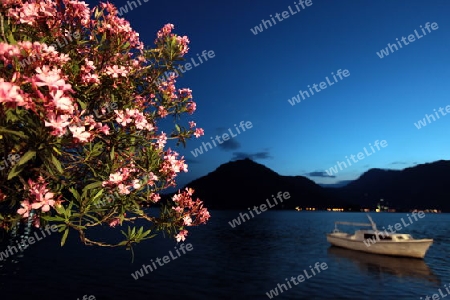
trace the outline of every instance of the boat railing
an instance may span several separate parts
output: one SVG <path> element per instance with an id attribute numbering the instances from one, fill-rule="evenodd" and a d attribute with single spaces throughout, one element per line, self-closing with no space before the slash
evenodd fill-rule
<path id="1" fill-rule="evenodd" d="M 376 225 L 370 216 L 367 213 L 368 220 L 369 218 L 370 223 L 363 223 L 351 222 L 339 221 L 335 222 L 335 229 L 336 231 L 337 227 L 338 224 L 342 225 L 359 226 L 373 227 L 371 228 L 375 231 L 377 231 L 377 229 Z"/>

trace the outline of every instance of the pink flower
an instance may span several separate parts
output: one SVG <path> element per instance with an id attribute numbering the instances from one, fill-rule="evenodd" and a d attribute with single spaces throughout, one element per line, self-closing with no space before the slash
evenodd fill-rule
<path id="1" fill-rule="evenodd" d="M 179 206 L 176 207 L 172 207 L 172 209 L 176 211 L 177 213 L 181 213 L 185 210 Z"/>
<path id="2" fill-rule="evenodd" d="M 75 126 L 70 126 L 69 129 L 72 133 L 73 137 L 77 139 L 81 142 L 88 142 L 90 137 L 91 137 L 91 133 L 86 131 L 84 126 L 79 127 Z"/>
<path id="3" fill-rule="evenodd" d="M 188 103 L 186 108 L 189 114 L 193 114 L 195 112 L 196 108 L 196 103 L 194 102 L 190 102 Z"/>
<path id="4" fill-rule="evenodd" d="M 187 36 L 182 36 L 184 37 L 177 36 L 177 40 L 180 50 L 180 55 L 182 56 L 187 53 L 189 49 L 188 45 L 190 42 Z"/>
<path id="5" fill-rule="evenodd" d="M 41 199 L 38 199 L 41 201 L 33 203 L 31 206 L 33 209 L 37 209 L 41 208 L 42 212 L 48 212 L 50 209 L 50 207 L 53 207 L 55 203 L 54 199 L 53 201 L 54 193 L 49 192 L 44 195 L 46 196 L 39 195 Z"/>
<path id="6" fill-rule="evenodd" d="M 177 241 L 177 242 L 184 241 L 185 241 L 186 237 L 188 233 L 188 231 L 186 230 L 181 230 L 175 237 Z"/>
<path id="7" fill-rule="evenodd" d="M 181 98 L 185 98 L 189 99 L 192 98 L 192 90 L 188 89 L 189 88 L 179 89 L 179 94 Z"/>
<path id="8" fill-rule="evenodd" d="M 116 121 L 123 126 L 125 126 L 133 121 L 131 117 L 127 114 L 129 113 L 124 113 L 124 111 L 120 110 L 114 110 L 115 113 L 117 117 L 116 116 Z"/>
<path id="9" fill-rule="evenodd" d="M 164 118 L 168 115 L 168 111 L 165 108 L 164 106 L 159 106 L 158 109 L 158 114 L 162 117 L 160 118 Z"/>
<path id="10" fill-rule="evenodd" d="M 151 196 L 151 200 L 155 203 L 157 203 L 161 198 L 160 194 L 156 193 L 153 193 Z"/>
<path id="11" fill-rule="evenodd" d="M 148 175 L 148 178 L 147 185 L 151 186 L 154 185 L 156 180 L 158 180 L 158 177 L 152 172 L 151 171 Z"/>
<path id="12" fill-rule="evenodd" d="M 18 209 L 17 212 L 18 214 L 22 215 L 23 218 L 27 218 L 29 215 L 30 210 L 31 212 L 32 207 L 28 200 L 25 200 L 21 202 L 21 204 L 22 208 Z"/>
<path id="13" fill-rule="evenodd" d="M 33 224 L 36 228 L 40 228 L 41 227 L 40 218 L 36 216 L 33 218 Z"/>
<path id="14" fill-rule="evenodd" d="M 186 192 L 185 193 L 190 196 L 192 196 L 194 192 L 195 191 L 191 188 L 185 188 Z"/>
<path id="15" fill-rule="evenodd" d="M 86 73 L 88 74 L 83 74 L 81 79 L 84 84 L 94 83 L 92 84 L 99 84 L 101 83 L 99 78 L 97 74 Z"/>
<path id="16" fill-rule="evenodd" d="M 202 224 L 206 223 L 206 221 L 210 218 L 210 214 L 208 210 L 206 208 L 202 208 L 199 213 L 199 218 L 200 224 Z"/>
<path id="17" fill-rule="evenodd" d="M 111 227 L 115 227 L 116 225 L 120 224 L 120 220 L 119 218 L 115 218 L 109 222 L 109 226 Z"/>
<path id="18" fill-rule="evenodd" d="M 130 192 L 128 188 L 129 187 L 123 184 L 119 184 L 118 186 L 119 192 L 119 194 L 130 194 Z"/>
<path id="19" fill-rule="evenodd" d="M 133 185 L 132 185 L 134 189 L 139 189 L 141 186 L 141 184 L 140 184 L 138 179 L 134 179 L 133 181 Z"/>
<path id="20" fill-rule="evenodd" d="M 194 135 L 197 139 L 198 138 L 203 135 L 204 135 L 204 130 L 201 128 L 196 128 L 195 133 L 194 131 Z"/>
<path id="21" fill-rule="evenodd" d="M 74 109 L 72 101 L 72 99 L 67 97 L 64 97 L 64 93 L 61 89 L 56 91 L 52 91 L 51 93 L 52 99 L 53 97 L 53 102 L 57 109 L 68 112 L 68 113 L 72 114 Z"/>
<path id="22" fill-rule="evenodd" d="M 54 89 L 58 89 L 67 90 L 67 88 L 70 88 L 70 85 L 66 85 L 65 81 L 59 76 L 60 70 L 53 69 L 55 70 L 49 70 L 48 66 L 44 66 L 41 68 L 39 67 L 35 69 L 37 73 L 34 77 L 34 81 L 37 87 L 38 86 L 47 86 Z"/>
<path id="23" fill-rule="evenodd" d="M 174 25 L 169 23 L 169 24 L 164 25 L 162 29 L 161 29 L 157 32 L 157 36 L 160 40 L 161 39 L 164 37 L 169 36 L 174 28 Z"/>
<path id="24" fill-rule="evenodd" d="M 104 135 L 108 135 L 110 134 L 110 130 L 109 126 L 105 124 L 106 125 L 100 124 L 102 123 L 97 123 L 98 126 L 97 127 L 101 133 L 106 134 Z"/>
<path id="25" fill-rule="evenodd" d="M 124 179 L 124 178 L 121 172 L 117 172 L 109 175 L 109 180 L 105 181 L 103 181 L 102 186 L 104 187 L 108 185 L 116 185 L 122 183 L 122 182 Z"/>
<path id="26" fill-rule="evenodd" d="M 26 103 L 20 92 L 20 88 L 12 83 L 8 82 L 4 82 L 4 78 L 0 78 L 0 103 L 12 103 L 18 106 L 26 106 Z"/>
<path id="27" fill-rule="evenodd" d="M 20 8 L 12 9 L 10 10 L 9 15 L 13 17 L 18 19 L 20 23 L 24 24 L 35 25 L 37 18 L 38 20 L 39 14 L 39 5 L 35 3 L 24 3 Z"/>
<path id="28" fill-rule="evenodd" d="M 85 58 L 85 64 L 81 66 L 81 70 L 86 72 L 90 72 L 91 70 L 95 70 L 96 68 L 96 66 L 95 66 L 93 61 L 91 61 L 87 58 Z"/>
<path id="29" fill-rule="evenodd" d="M 158 147 L 160 150 L 163 149 L 167 141 L 167 137 L 165 133 L 163 132 L 162 131 L 158 138 L 157 143 Z"/>
<path id="30" fill-rule="evenodd" d="M 49 118 L 49 122 L 45 121 L 45 127 L 51 127 L 53 128 L 52 135 L 61 136 L 65 134 L 66 132 L 66 128 L 70 123 L 69 121 L 68 123 L 69 116 L 67 115 L 60 115 L 56 116 L 54 115 L 56 114 L 52 113 L 47 117 Z"/>
<path id="31" fill-rule="evenodd" d="M 192 222 L 192 220 L 190 216 L 188 215 L 187 215 L 183 217 L 183 221 L 184 225 L 189 226 L 191 226 Z"/>
<path id="32" fill-rule="evenodd" d="M 118 78 L 120 74 L 122 77 L 126 77 L 128 73 L 128 71 L 124 68 L 126 67 L 121 66 L 120 68 L 116 65 L 112 66 L 114 67 L 107 67 L 106 70 L 106 74 L 111 75 L 112 75 L 113 78 Z"/>

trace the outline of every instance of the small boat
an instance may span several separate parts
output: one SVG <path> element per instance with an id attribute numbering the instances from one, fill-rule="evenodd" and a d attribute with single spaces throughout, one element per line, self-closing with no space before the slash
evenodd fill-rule
<path id="1" fill-rule="evenodd" d="M 433 239 L 415 239 L 409 234 L 390 233 L 385 230 L 383 231 L 378 230 L 371 217 L 367 215 L 371 223 L 335 222 L 335 228 L 332 233 L 327 234 L 327 241 L 334 246 L 375 254 L 415 258 L 423 258 L 433 242 Z M 338 224 L 345 225 L 372 227 L 372 229 L 362 230 L 357 230 L 354 234 L 350 234 L 340 231 L 337 227 Z"/>

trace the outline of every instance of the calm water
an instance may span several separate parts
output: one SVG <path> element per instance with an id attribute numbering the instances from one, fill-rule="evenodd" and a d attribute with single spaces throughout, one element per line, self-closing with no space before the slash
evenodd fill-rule
<path id="1" fill-rule="evenodd" d="M 175 241 L 159 238 L 135 248 L 135 262 L 131 263 L 130 252 L 122 249 L 97 248 L 78 245 L 77 237 L 73 235 L 66 246 L 59 247 L 56 234 L 31 246 L 21 255 L 15 255 L 16 261 L 9 261 L 0 268 L 0 287 L 1 299 L 23 299 L 28 296 L 40 299 L 80 299 L 85 295 L 93 295 L 98 299 L 189 299 L 269 299 L 266 293 L 292 276 L 296 277 L 306 270 L 310 276 L 309 266 L 324 262 L 328 265 L 327 269 L 297 285 L 290 283 L 292 287 L 275 298 L 280 299 L 418 299 L 434 293 L 450 283 L 449 227 L 450 223 L 450 214 L 429 214 L 401 230 L 418 238 L 431 237 L 435 240 L 423 261 L 370 255 L 337 248 L 330 248 L 324 235 L 334 228 L 334 221 L 339 220 L 367 223 L 367 219 L 363 213 L 348 213 L 279 211 L 267 211 L 233 229 L 228 222 L 237 217 L 240 211 L 212 211 L 209 224 L 192 230 L 188 241 L 194 249 L 137 280 L 130 275 L 153 259 L 167 255 L 171 249 L 174 254 Z M 400 222 L 402 217 L 409 224 L 406 214 L 394 213 L 371 213 L 379 228 Z M 111 233 L 100 232 L 101 237 Z"/>

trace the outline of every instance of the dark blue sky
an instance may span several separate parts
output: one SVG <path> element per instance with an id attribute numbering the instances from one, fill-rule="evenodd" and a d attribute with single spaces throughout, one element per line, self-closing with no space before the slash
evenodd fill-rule
<path id="1" fill-rule="evenodd" d="M 190 141 L 186 149 L 178 149 L 188 160 L 190 173 L 180 176 L 181 185 L 212 171 L 220 165 L 233 159 L 247 156 L 283 175 L 304 175 L 319 183 L 333 183 L 342 180 L 355 179 L 370 168 L 402 169 L 416 164 L 449 158 L 449 139 L 450 116 L 444 116 L 446 106 L 450 104 L 450 17 L 450 4 L 448 0 L 419 1 L 415 0 L 387 1 L 312 0 L 312 5 L 297 12 L 293 0 L 268 1 L 217 1 L 195 0 L 148 1 L 140 0 L 142 5 L 123 15 L 140 34 L 147 46 L 153 43 L 157 30 L 167 23 L 175 24 L 175 33 L 188 36 L 191 42 L 188 60 L 204 50 L 214 51 L 215 57 L 189 70 L 178 81 L 179 87 L 190 87 L 198 108 L 193 118 L 205 131 L 205 136 Z M 195 157 L 191 152 L 218 134 L 226 133 L 229 128 L 236 134 L 235 125 L 249 120 L 253 126 L 222 145 Z M 292 106 L 288 101 L 314 84 L 325 82 L 327 75 L 333 84 Z M 287 10 L 288 17 L 256 35 L 250 30 L 276 14 Z M 407 42 L 382 59 L 376 53 L 405 36 Z M 444 109 L 439 119 L 427 121 L 425 127 L 418 129 L 414 124 L 440 108 Z M 346 156 L 352 162 L 331 177 L 325 173 L 339 161 L 346 161 Z M 427 22 L 436 22 L 438 28 L 424 35 L 422 29 Z M 339 70 L 348 70 L 350 75 L 334 81 L 332 76 Z M 371 150 L 376 140 L 386 140 L 387 147 Z M 407 39 L 416 29 L 420 38 L 412 36 L 413 43 Z M 127 1 L 112 1 L 118 7 L 125 6 Z M 364 152 L 364 146 L 368 154 L 356 158 L 359 152 Z M 297 14 L 291 14 L 288 6 Z M 91 5 L 98 2 L 88 1 Z"/>

